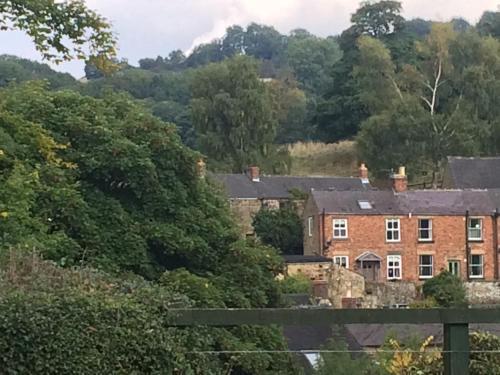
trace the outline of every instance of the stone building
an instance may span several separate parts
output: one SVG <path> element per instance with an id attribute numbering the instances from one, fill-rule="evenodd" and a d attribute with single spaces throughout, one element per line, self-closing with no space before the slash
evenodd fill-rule
<path id="1" fill-rule="evenodd" d="M 407 191 L 407 181 L 404 168 L 400 168 L 399 173 L 392 175 L 392 190 L 312 191 L 304 208 L 304 254 L 332 257 L 335 263 L 363 274 L 368 281 L 383 282 L 389 280 L 419 281 L 430 278 L 445 269 L 467 280 L 498 280 L 498 238 L 499 228 L 497 207 L 500 207 L 500 190 L 417 190 Z"/>
<path id="2" fill-rule="evenodd" d="M 229 199 L 231 208 L 244 235 L 250 236 L 254 234 L 254 230 L 252 226 L 253 217 L 262 207 L 277 208 L 294 200 L 301 216 L 305 198 L 311 190 L 364 190 L 370 187 L 368 177 L 368 172 L 364 164 L 360 169 L 360 177 L 354 177 L 279 176 L 261 175 L 258 166 L 249 167 L 246 174 L 214 174 L 210 177 L 217 182 L 221 183 Z"/>

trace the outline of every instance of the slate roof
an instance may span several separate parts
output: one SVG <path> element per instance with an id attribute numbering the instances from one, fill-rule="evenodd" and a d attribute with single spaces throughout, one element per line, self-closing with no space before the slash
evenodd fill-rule
<path id="1" fill-rule="evenodd" d="M 374 348 L 382 346 L 387 336 L 391 335 L 396 337 L 401 342 L 416 336 L 423 340 L 430 336 L 434 336 L 433 345 L 442 345 L 443 341 L 443 326 L 440 324 L 346 324 L 345 327 L 350 336 L 361 346 L 365 348 L 370 347 Z M 500 324 L 469 324 L 469 332 L 479 331 L 488 332 L 500 337 Z"/>
<path id="2" fill-rule="evenodd" d="M 452 186 L 455 188 L 467 189 L 468 188 L 478 188 L 483 189 L 500 188 L 500 157 L 487 157 L 483 158 L 477 157 L 448 157 L 448 171 Z"/>
<path id="3" fill-rule="evenodd" d="M 332 262 L 332 258 L 324 257 L 325 256 L 307 255 L 283 255 L 283 257 L 286 263 L 316 263 L 321 262 L 325 263 Z"/>
<path id="4" fill-rule="evenodd" d="M 500 207 L 500 188 L 490 190 L 411 190 L 400 193 L 384 190 L 350 191 L 313 191 L 311 195 L 315 202 L 319 212 L 324 211 L 333 214 L 385 215 L 405 215 L 410 213 L 420 215 L 464 215 L 468 209 L 471 215 L 478 214 L 490 215 L 494 212 L 496 207 Z M 371 203 L 372 209 L 361 209 L 358 201 L 367 201 Z"/>
<path id="5" fill-rule="evenodd" d="M 440 324 L 344 324 L 346 325 L 320 326 L 284 326 L 284 333 L 290 350 L 309 350 L 320 349 L 332 338 L 346 342 L 348 346 L 349 350 L 358 351 L 364 348 L 377 348 L 382 346 L 388 336 L 394 336 L 400 341 L 405 341 L 414 337 L 424 340 L 430 336 L 434 336 L 433 345 L 441 346 L 443 342 L 443 326 Z M 500 337 L 500 324 L 469 324 L 469 332 L 479 331 L 483 332 L 487 332 Z"/>
<path id="6" fill-rule="evenodd" d="M 260 176 L 260 182 L 253 182 L 246 174 L 213 174 L 212 179 L 221 182 L 230 198 L 271 199 L 285 199 L 290 198 L 290 190 L 294 189 L 298 189 L 308 194 L 312 189 L 317 190 L 326 190 L 330 189 L 339 190 L 360 190 L 368 188 L 370 184 L 363 184 L 360 178 L 354 177 L 308 177 L 286 176 Z"/>

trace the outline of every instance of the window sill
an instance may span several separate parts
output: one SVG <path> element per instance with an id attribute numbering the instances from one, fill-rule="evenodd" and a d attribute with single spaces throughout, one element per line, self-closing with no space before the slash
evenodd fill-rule
<path id="1" fill-rule="evenodd" d="M 468 242 L 481 243 L 485 241 L 482 239 L 474 239 L 470 238 L 469 237 Z"/>
<path id="2" fill-rule="evenodd" d="M 400 277 L 398 278 L 387 278 L 388 281 L 399 281 L 403 279 Z"/>
<path id="3" fill-rule="evenodd" d="M 428 240 L 418 239 L 417 243 L 418 242 L 420 244 L 430 244 L 434 243 L 434 240 Z"/>
<path id="4" fill-rule="evenodd" d="M 484 279 L 484 276 L 475 276 L 469 275 L 469 276 L 470 279 L 474 279 L 479 280 Z"/>
<path id="5" fill-rule="evenodd" d="M 435 276 L 419 276 L 420 281 L 421 280 L 426 280 L 431 279 Z"/>
<path id="6" fill-rule="evenodd" d="M 344 241 L 350 239 L 347 237 L 332 237 L 332 240 L 339 241 Z"/>

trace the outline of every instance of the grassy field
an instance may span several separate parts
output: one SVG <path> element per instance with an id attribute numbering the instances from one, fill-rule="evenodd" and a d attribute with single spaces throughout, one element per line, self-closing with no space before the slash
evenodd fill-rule
<path id="1" fill-rule="evenodd" d="M 338 143 L 328 144 L 317 142 L 299 142 L 288 146 L 292 162 L 290 175 L 311 175 L 324 176 L 328 175 L 343 176 L 357 176 L 358 163 L 354 141 L 343 141 Z"/>

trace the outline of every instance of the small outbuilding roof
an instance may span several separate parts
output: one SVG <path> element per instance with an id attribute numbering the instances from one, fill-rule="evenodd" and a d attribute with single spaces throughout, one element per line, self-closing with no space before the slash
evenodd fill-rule
<path id="1" fill-rule="evenodd" d="M 500 157 L 448 157 L 447 173 L 451 186 L 455 188 L 467 189 L 470 188 L 489 189 L 500 188 Z"/>

